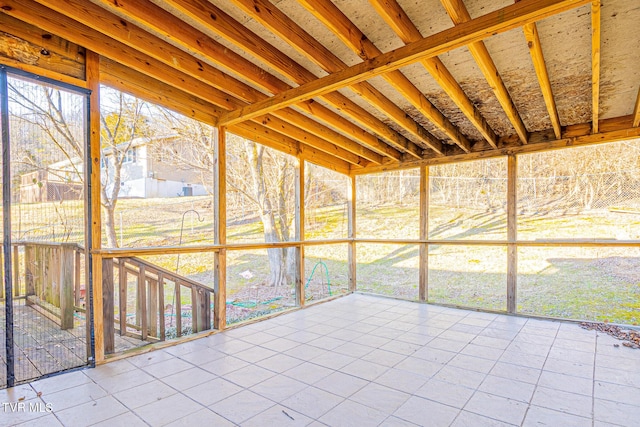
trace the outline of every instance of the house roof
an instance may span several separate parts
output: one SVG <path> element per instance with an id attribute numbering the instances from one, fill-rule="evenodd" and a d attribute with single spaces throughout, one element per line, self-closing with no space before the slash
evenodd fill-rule
<path id="1" fill-rule="evenodd" d="M 40 43 L 75 61 L 83 61 L 80 46 L 101 54 L 100 80 L 209 123 L 226 126 L 232 132 L 342 172 L 361 173 L 631 138 L 639 136 L 640 32 L 635 27 L 640 20 L 640 2 L 625 0 L 596 1 L 580 0 L 463 0 L 173 0 L 169 1 L 93 0 L 2 0 L 0 20 L 9 31 L 34 43 L 38 36 L 19 29 L 18 21 L 34 25 L 40 32 Z M 60 71 L 82 79 L 78 71 Z M 62 40 L 52 47 L 52 35 Z"/>

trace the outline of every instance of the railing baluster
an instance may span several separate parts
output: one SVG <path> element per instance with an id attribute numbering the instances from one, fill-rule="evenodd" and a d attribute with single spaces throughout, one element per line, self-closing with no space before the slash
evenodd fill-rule
<path id="1" fill-rule="evenodd" d="M 160 323 L 160 335 L 159 337 L 162 342 L 166 339 L 165 322 L 165 313 L 164 290 L 164 276 L 162 272 L 158 272 L 158 299 L 159 303 Z"/>
<path id="2" fill-rule="evenodd" d="M 175 287 L 174 292 L 175 290 L 175 301 L 176 305 L 175 309 L 176 323 L 176 336 L 181 338 L 182 334 L 182 312 L 181 301 L 180 288 L 180 284 L 179 280 L 175 279 L 174 281 Z"/>
<path id="3" fill-rule="evenodd" d="M 149 334 L 154 337 L 158 337 L 158 313 L 159 309 L 158 302 L 158 281 L 153 279 L 149 276 L 148 285 L 148 305 L 147 310 L 148 316 Z"/>
<path id="4" fill-rule="evenodd" d="M 200 331 L 199 316 L 198 317 L 199 309 L 198 311 L 199 301 L 198 294 L 197 290 L 195 286 L 190 286 L 191 292 L 192 320 L 192 330 L 194 333 Z"/>
<path id="5" fill-rule="evenodd" d="M 74 262 L 74 249 L 67 247 L 59 247 L 58 252 L 60 261 L 58 270 L 59 274 L 58 279 L 59 292 L 58 296 L 59 300 L 60 314 L 61 329 L 72 329 L 74 326 L 74 313 L 75 309 L 74 304 L 74 279 L 75 275 L 73 270 Z M 114 297 L 113 288 L 113 282 L 111 285 L 111 291 L 112 298 Z"/>
<path id="6" fill-rule="evenodd" d="M 139 302 L 140 304 L 141 317 L 140 322 L 142 340 L 146 340 L 148 335 L 147 308 L 146 278 L 145 268 L 144 264 L 139 266 L 138 282 L 139 292 L 138 294 L 140 298 Z"/>
<path id="7" fill-rule="evenodd" d="M 113 259 L 104 259 L 102 263 L 102 283 L 103 305 L 103 310 L 105 318 L 104 327 L 104 350 L 105 354 L 113 353 L 115 349 L 115 331 L 113 318 L 114 314 L 114 293 L 113 286 L 114 282 L 113 277 Z"/>
<path id="8" fill-rule="evenodd" d="M 127 271 L 125 265 L 126 261 L 125 257 L 118 260 L 119 274 L 119 300 L 120 334 L 121 336 L 125 335 L 127 326 L 126 327 L 127 313 Z"/>
<path id="9" fill-rule="evenodd" d="M 19 269 L 19 249 L 17 245 L 14 245 L 13 250 L 13 272 L 14 276 L 13 281 L 14 296 L 16 297 L 20 296 L 20 292 Z"/>
<path id="10" fill-rule="evenodd" d="M 81 284 L 82 286 L 81 279 L 81 253 L 79 248 L 75 248 L 74 253 L 75 257 L 74 258 L 74 303 L 76 307 L 80 307 L 81 301 Z"/>

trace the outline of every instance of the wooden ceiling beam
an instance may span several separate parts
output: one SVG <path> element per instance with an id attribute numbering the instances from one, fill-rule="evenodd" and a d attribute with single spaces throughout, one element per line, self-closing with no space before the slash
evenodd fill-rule
<path id="1" fill-rule="evenodd" d="M 116 62 L 103 57 L 100 62 L 100 79 L 103 84 L 124 92 L 132 94 L 144 100 L 164 107 L 177 112 L 183 115 L 211 125 L 215 124 L 217 117 L 210 113 L 216 106 L 172 86 L 154 79 Z M 244 122 L 229 128 L 230 132 L 294 156 L 299 154 L 304 155 L 307 160 L 344 174 L 349 174 L 351 170 L 349 163 L 301 143 L 293 138 L 270 129 L 257 122 Z"/>
<path id="2" fill-rule="evenodd" d="M 278 93 L 291 88 L 289 84 L 270 74 L 221 44 L 196 28 L 186 25 L 172 14 L 150 2 L 141 0 L 134 1 L 96 0 L 113 13 L 164 36 L 171 40 L 182 49 L 189 52 L 198 52 L 202 57 L 219 65 L 272 93 Z M 369 147 L 378 153 L 396 160 L 401 159 L 401 153 L 369 134 L 357 128 L 357 126 L 322 106 L 318 106 L 316 110 L 317 118 L 324 123 L 346 132 L 352 138 Z M 306 122 L 309 131 L 321 137 L 326 137 L 327 132 L 322 129 L 322 123 Z M 215 9 L 208 13 L 209 20 L 216 16 L 213 28 L 221 25 L 224 18 Z M 354 143 L 344 143 L 345 137 L 339 138 L 334 135 L 332 141 L 337 144 L 343 144 L 344 148 L 350 150 Z M 294 78 L 304 75 L 304 68 L 298 66 L 298 69 L 290 71 Z M 190 4 L 190 7 L 201 10 L 206 4 Z M 253 96 L 263 100 L 267 96 L 261 93 L 254 93 Z M 179 8 L 186 9 L 187 4 L 175 3 Z M 235 34 L 242 25 L 236 22 Z M 370 160 L 379 163 L 376 156 Z M 238 92 L 230 92 L 238 97 Z M 286 65 L 291 66 L 291 60 Z M 250 103 L 255 101 L 247 99 Z M 301 106 L 304 111 L 305 106 Z"/>
<path id="3" fill-rule="evenodd" d="M 364 60 L 377 56 L 382 53 L 330 0 L 298 0 L 302 5 L 326 26 L 332 30 L 342 41 Z M 470 151 L 470 143 L 457 127 L 450 122 L 422 93 L 406 76 L 399 71 L 393 71 L 381 76 L 399 92 L 422 114 L 438 128 L 442 131 L 455 143 L 466 151 Z M 429 147 L 442 155 L 442 143 L 435 147 Z"/>
<path id="4" fill-rule="evenodd" d="M 234 123 L 291 105 L 374 77 L 406 66 L 426 58 L 432 57 L 483 39 L 495 34 L 504 32 L 587 3 L 588 0 L 524 0 L 475 19 L 384 54 L 372 59 L 310 82 L 267 99 L 228 113 L 220 117 L 220 124 Z M 241 0 L 231 0 L 236 2 Z"/>
<path id="5" fill-rule="evenodd" d="M 208 31 L 214 32 L 240 48 L 250 53 L 296 83 L 301 84 L 317 79 L 315 75 L 251 31 L 216 6 L 205 0 L 170 0 L 165 2 L 174 9 L 189 17 Z M 322 99 L 334 107 L 339 109 L 357 123 L 386 140 L 392 145 L 406 152 L 419 152 L 418 147 L 396 132 L 342 94 L 336 92 L 324 95 Z M 343 117 L 320 104 L 309 100 L 295 106 L 304 111 L 313 111 L 314 116 L 355 139 L 369 148 L 395 160 L 401 157 L 397 150 Z"/>
<path id="6" fill-rule="evenodd" d="M 599 130 L 599 106 L 600 84 L 600 58 L 601 36 L 601 4 L 600 0 L 592 0 L 591 5 L 591 17 L 592 37 L 591 39 L 592 49 L 592 128 L 595 135 Z"/>
<path id="7" fill-rule="evenodd" d="M 43 3 L 69 18 L 86 25 L 90 25 L 97 30 L 114 37 L 130 49 L 135 49 L 171 67 L 212 86 L 220 86 L 217 79 L 222 76 L 221 81 L 235 87 L 231 92 L 237 92 L 246 99 L 253 100 L 264 99 L 268 96 L 226 75 L 214 67 L 189 56 L 184 52 L 131 24 L 95 5 L 81 3 L 74 0 L 43 0 L 38 3 Z M 293 125 L 307 129 L 308 143 L 319 149 L 325 148 L 326 152 L 334 154 L 339 153 L 341 158 L 356 164 L 360 163 L 359 155 L 378 164 L 382 163 L 381 155 L 358 144 L 341 134 L 325 127 L 298 112 L 292 111 L 278 111 L 277 115 L 286 115 Z M 228 109 L 241 107 L 244 103 L 225 94 L 223 106 Z M 300 136 L 299 131 L 293 133 Z M 327 143 L 322 145 L 322 139 Z"/>
<path id="8" fill-rule="evenodd" d="M 528 133 L 520 115 L 499 73 L 495 64 L 482 40 L 468 45 L 467 47 L 486 79 L 523 144 L 526 144 L 528 139 Z M 440 0 L 455 25 L 470 21 L 471 17 L 462 0 Z"/>
<path id="9" fill-rule="evenodd" d="M 228 79 L 229 86 L 221 89 L 248 102 L 254 102 L 263 98 L 260 90 L 276 93 L 291 88 L 287 84 L 271 74 L 267 73 L 260 67 L 198 30 L 148 0 L 93 0 L 94 5 L 84 0 L 35 0 L 42 4 L 94 28 L 126 44 L 134 45 L 148 52 L 153 51 L 155 56 L 171 57 L 175 64 L 187 68 L 189 62 L 203 68 L 200 72 L 204 75 L 210 66 L 192 55 L 199 52 L 203 58 L 223 68 L 236 79 Z M 237 77 L 246 79 L 261 90 L 249 89 L 239 81 Z M 131 41 L 128 43 L 122 40 L 127 34 Z M 164 41 L 165 36 L 171 43 Z M 159 34 L 163 37 L 157 37 L 153 34 Z"/>
<path id="10" fill-rule="evenodd" d="M 557 139 L 561 139 L 561 126 L 557 109 L 544 57 L 537 29 L 537 25 L 533 23 L 523 25 L 523 30 L 531 56 L 533 64 L 545 103 L 554 132 Z"/>
<path id="11" fill-rule="evenodd" d="M 232 108 L 237 108 L 245 104 L 218 89 L 204 83 L 199 79 L 180 72 L 173 67 L 165 64 L 130 47 L 108 37 L 68 17 L 29 0 L 3 0 L 4 7 L 0 8 L 0 13 L 6 14 L 37 26 L 50 33 L 58 35 L 72 42 L 85 47 L 106 57 L 123 64 L 139 72 L 182 90 L 217 106 L 212 112 L 216 117 Z M 282 133 L 291 132 L 296 138 L 304 135 L 307 144 L 331 154 L 338 154 L 339 158 L 356 165 L 366 165 L 369 161 L 330 142 L 322 140 L 307 132 L 301 134 L 299 129 L 289 125 L 283 128 L 280 125 L 281 120 L 274 118 L 264 125 Z"/>
<path id="12" fill-rule="evenodd" d="M 421 59 L 422 64 L 437 83 L 447 94 L 456 105 L 490 144 L 495 147 L 497 141 L 497 137 L 486 121 L 455 79 L 451 73 L 440 59 L 436 57 Z M 396 33 L 405 44 L 415 42 L 423 38 L 420 32 L 399 4 L 394 0 L 370 0 L 370 2 L 379 15 L 393 28 L 403 29 L 403 32 Z M 395 24 L 395 21 L 402 21 L 401 25 Z"/>
<path id="13" fill-rule="evenodd" d="M 299 52 L 317 64 L 326 71 L 330 73 L 341 70 L 347 67 L 340 59 L 327 49 L 302 28 L 267 0 L 230 0 L 237 6 L 296 48 Z M 379 110 L 388 116 L 399 126 L 419 139 L 427 146 L 439 149 L 439 141 L 432 137 L 418 124 L 374 87 L 368 83 L 360 82 L 355 82 L 351 88 Z M 411 142 L 406 144 L 407 152 L 415 157 L 422 157 L 422 149 Z M 322 95 L 334 91 L 325 91 Z M 308 84 L 318 79 L 315 79 L 306 83 Z"/>
<path id="14" fill-rule="evenodd" d="M 556 140 L 554 129 L 550 129 L 530 133 L 529 143 L 525 145 L 514 135 L 507 137 L 501 138 L 498 150 L 485 143 L 482 147 L 474 145 L 472 153 L 465 153 L 457 147 L 451 146 L 451 151 L 445 156 L 427 158 L 420 160 L 403 162 L 398 165 L 371 165 L 351 172 L 355 175 L 375 173 L 387 171 L 443 164 L 486 159 L 510 155 L 525 154 L 574 147 L 621 141 L 640 138 L 640 127 L 632 127 L 633 114 L 621 117 L 605 119 L 600 122 L 600 133 L 593 135 L 591 122 L 566 126 L 562 138 Z"/>

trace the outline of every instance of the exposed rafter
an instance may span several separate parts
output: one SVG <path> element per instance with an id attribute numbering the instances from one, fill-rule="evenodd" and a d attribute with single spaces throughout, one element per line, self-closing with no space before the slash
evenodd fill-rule
<path id="1" fill-rule="evenodd" d="M 593 0 L 591 3 L 591 16 L 592 38 L 592 127 L 593 133 L 599 133 L 599 108 L 600 86 L 600 57 L 601 33 L 600 29 L 601 23 L 601 19 L 600 15 L 601 5 L 600 0 Z"/>
<path id="2" fill-rule="evenodd" d="M 587 0 L 524 0 L 450 29 L 438 33 L 372 59 L 274 96 L 266 100 L 233 111 L 222 116 L 219 123 L 224 124 L 234 123 L 291 105 L 295 103 L 357 83 L 419 61 L 486 38 L 493 34 L 501 33 L 578 6 L 587 2 Z"/>
<path id="3" fill-rule="evenodd" d="M 326 71 L 330 73 L 346 69 L 346 65 L 336 56 L 267 0 L 230 0 L 246 13 L 253 17 L 288 42 L 304 55 L 315 62 Z M 409 116 L 369 83 L 357 81 L 349 87 L 390 118 L 399 126 L 419 139 L 427 146 L 441 153 L 441 143 L 433 137 L 423 128 L 413 120 Z M 334 92 L 330 90 L 318 95 Z"/>
<path id="4" fill-rule="evenodd" d="M 601 4 L 599 0 L 519 0 L 496 11 L 490 0 L 474 0 L 474 12 L 465 0 L 439 0 L 448 14 L 433 14 L 420 5 L 398 0 L 371 0 L 354 3 L 330 0 L 0 0 L 0 64 L 87 88 L 87 51 L 93 52 L 93 85 L 99 70 L 99 81 L 208 124 L 225 127 L 237 134 L 314 163 L 350 175 L 540 151 L 561 147 L 640 138 L 640 89 L 626 117 L 601 118 L 622 112 L 629 93 L 619 81 L 633 82 L 633 45 L 638 35 L 627 29 L 640 19 L 640 12 L 622 0 Z M 510 60 L 510 49 L 521 47 L 518 28 L 525 34 L 533 67 L 519 55 L 504 83 L 495 66 Z M 390 52 L 380 52 L 399 42 L 387 27 L 378 32 L 364 23 L 377 12 L 407 45 Z M 467 47 L 477 63 L 449 61 L 446 68 L 437 55 Z M 490 56 L 483 41 L 503 32 Z M 541 38 L 537 30 L 555 32 L 562 26 L 562 37 Z M 473 101 L 488 97 L 501 103 L 475 107 Z M 553 19 L 544 18 L 584 5 L 592 11 L 585 16 L 584 7 Z M 496 129 L 503 129 L 498 138 L 480 114 L 481 108 Z M 584 38 L 585 25 L 576 26 L 586 18 L 591 21 L 591 35 Z M 591 96 L 584 97 L 584 78 L 591 78 Z M 582 59 L 592 62 L 591 75 L 584 73 Z M 354 52 L 364 61 L 350 67 Z M 387 80 L 388 84 L 376 86 L 375 75 Z M 537 82 L 547 108 L 540 107 Z M 485 92 L 487 80 L 496 94 Z M 423 38 L 418 28 L 431 34 Z M 510 92 L 524 97 L 511 99 Z M 473 71 L 479 67 L 485 78 Z M 570 45 L 570 55 L 563 50 Z"/>
<path id="5" fill-rule="evenodd" d="M 92 22 L 95 29 L 104 33 L 111 31 L 110 35 L 116 37 L 119 42 L 150 56 L 189 75 L 213 86 L 217 84 L 215 79 L 222 73 L 217 69 L 194 58 L 190 60 L 186 53 L 131 24 L 124 25 L 119 17 L 112 15 L 95 5 L 82 4 L 74 0 L 49 0 L 40 2 L 73 19 L 87 25 Z M 302 137 L 316 148 L 325 150 L 329 153 L 341 152 L 340 158 L 351 162 L 358 161 L 357 156 L 361 155 L 368 160 L 379 164 L 383 162 L 381 155 L 363 147 L 342 135 L 321 125 L 304 115 L 291 109 L 284 109 L 275 113 L 273 118 L 256 118 L 264 123 L 288 129 L 290 135 L 298 138 Z M 234 91 L 246 98 L 257 99 L 264 99 L 268 96 L 228 76 L 226 81 L 230 86 L 234 86 Z M 247 61 L 236 55 L 228 54 L 221 58 L 216 58 L 222 63 Z M 167 20 L 173 17 L 163 15 L 164 11 L 152 5 L 150 12 Z M 243 103 L 228 97 L 226 108 L 236 108 Z M 223 86 L 217 89 L 224 90 Z M 299 133 L 303 129 L 304 134 Z M 299 127 L 294 128 L 292 124 Z"/>
<path id="6" fill-rule="evenodd" d="M 503 81 L 483 41 L 472 43 L 467 46 L 471 54 L 474 58 L 485 78 L 489 84 L 523 144 L 527 143 L 528 137 L 527 130 Z M 440 0 L 453 22 L 457 25 L 472 19 L 462 0 Z"/>
<path id="7" fill-rule="evenodd" d="M 287 83 L 264 71 L 254 72 L 251 62 L 237 55 L 204 33 L 192 27 L 182 25 L 178 18 L 148 1 L 121 1 L 99 0 L 105 7 L 133 22 L 143 23 L 146 28 L 169 38 L 186 51 L 199 52 L 204 58 L 220 65 L 273 93 L 278 93 L 291 88 Z M 314 108 L 315 117 L 326 124 L 346 133 L 364 145 L 381 154 L 395 160 L 401 160 L 401 153 L 364 131 L 327 108 L 318 104 Z M 212 7 L 207 17 L 216 16 L 216 22 L 209 27 L 214 28 L 219 26 L 225 28 L 236 27 L 231 33 L 239 39 L 238 29 L 242 27 L 238 22 L 224 22 L 231 19 L 222 12 Z M 300 66 L 293 68 L 293 61 L 280 57 L 281 61 L 287 64 L 293 79 L 304 79 L 299 83 L 315 79 L 313 75 Z M 206 6 L 204 2 L 176 2 L 176 6 L 186 9 L 194 9 L 202 11 Z M 299 105 L 302 110 L 307 111 L 310 105 Z M 311 125 L 309 129 L 312 133 L 318 126 Z M 243 39 L 256 39 L 245 35 Z M 267 52 L 269 47 L 261 46 Z"/>
<path id="8" fill-rule="evenodd" d="M 364 60 L 378 56 L 382 53 L 330 0 L 299 0 L 299 2 L 318 18 L 321 22 L 329 28 L 349 47 Z M 381 76 L 393 86 L 421 113 L 449 137 L 455 143 L 465 151 L 470 151 L 470 143 L 460 130 L 447 119 L 442 114 L 413 84 L 410 80 L 399 71 L 393 71 Z M 442 147 L 431 147 L 436 151 L 442 153 Z"/>
<path id="9" fill-rule="evenodd" d="M 473 103 L 464 92 L 462 88 L 441 60 L 435 56 L 422 59 L 421 63 L 462 112 L 471 122 L 488 142 L 491 146 L 496 147 L 497 136 Z M 370 0 L 370 2 L 384 20 L 393 28 L 403 31 L 395 33 L 407 44 L 423 39 L 421 33 L 413 23 L 399 4 L 394 0 Z M 401 25 L 397 25 L 396 21 L 402 21 Z"/>
<path id="10" fill-rule="evenodd" d="M 210 122 L 208 111 L 217 107 L 192 95 L 186 93 L 170 85 L 154 80 L 143 74 L 109 59 L 103 57 L 100 62 L 100 79 L 102 83 L 122 91 L 134 93 L 141 99 L 160 105 L 187 116 L 206 122 Z M 230 131 L 238 135 L 289 154 L 294 155 L 304 154 L 306 158 L 324 167 L 343 173 L 350 173 L 349 163 L 323 152 L 307 146 L 290 137 L 272 130 L 256 122 L 244 122 L 230 128 Z"/>
<path id="11" fill-rule="evenodd" d="M 67 16 L 58 13 L 39 4 L 26 0 L 20 2 L 9 0 L 2 3 L 7 7 L 0 8 L 0 12 L 5 13 L 16 18 L 32 22 L 41 28 L 66 38 L 75 43 L 86 47 L 108 58 L 126 65 L 137 71 L 144 73 L 170 85 L 174 86 L 214 104 L 223 107 L 218 109 L 218 114 L 222 114 L 226 109 L 237 108 L 244 103 L 205 83 L 212 77 L 208 76 L 198 77 L 183 73 L 165 62 L 160 61 L 118 41 L 114 40 L 87 26 Z M 340 158 L 354 164 L 363 165 L 369 162 L 359 156 L 303 130 L 296 128 L 288 123 L 274 117 L 262 124 L 282 133 L 292 132 L 291 137 L 298 138 L 303 137 L 304 142 L 330 154 L 340 153 Z M 71 13 L 71 8 L 69 3 L 66 8 L 67 13 Z M 153 40 L 153 36 L 149 35 L 145 40 Z M 127 30 L 132 31 L 133 26 L 129 25 Z M 109 15 L 103 10 L 103 16 Z M 85 12 L 89 8 L 85 4 Z"/>
<path id="12" fill-rule="evenodd" d="M 523 26 L 523 31 L 528 44 L 533 64 L 542 93 L 552 126 L 557 139 L 561 139 L 561 127 L 559 117 L 550 82 L 544 57 L 541 46 L 536 23 L 531 23 Z"/>
<path id="13" fill-rule="evenodd" d="M 567 126 L 562 138 L 556 140 L 552 129 L 530 133 L 529 143 L 523 146 L 516 136 L 501 138 L 500 143 L 500 148 L 495 149 L 487 145 L 483 147 L 474 146 L 474 151 L 470 153 L 465 153 L 460 150 L 456 153 L 451 153 L 444 157 L 436 157 L 413 161 L 407 161 L 400 165 L 401 168 L 414 168 L 424 165 L 436 165 L 478 159 L 484 159 L 509 155 L 539 152 L 578 146 L 598 144 L 640 138 L 640 127 L 632 127 L 632 115 L 602 120 L 600 124 L 600 132 L 592 135 L 591 122 Z M 354 175 L 376 173 L 388 170 L 398 170 L 388 165 L 371 165 L 353 172 Z"/>

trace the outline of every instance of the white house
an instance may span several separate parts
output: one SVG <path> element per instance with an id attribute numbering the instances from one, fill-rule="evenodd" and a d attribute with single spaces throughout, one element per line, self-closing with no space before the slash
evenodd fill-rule
<path id="1" fill-rule="evenodd" d="M 185 143 L 177 135 L 150 138 L 144 137 L 136 138 L 126 152 L 121 171 L 120 198 L 159 198 L 185 196 L 207 195 L 207 189 L 202 183 L 201 175 L 196 171 L 178 167 L 166 157 L 170 151 L 171 144 Z M 22 202 L 31 203 L 73 198 L 74 199 L 82 198 L 81 185 L 82 180 L 81 161 L 78 157 L 48 165 L 45 171 L 33 171 L 22 175 L 21 196 Z M 109 191 L 113 185 L 113 163 L 112 150 L 108 148 L 102 152 L 101 172 L 103 183 Z M 155 148 L 162 146 L 163 150 Z M 56 196 L 59 192 L 62 196 Z"/>

